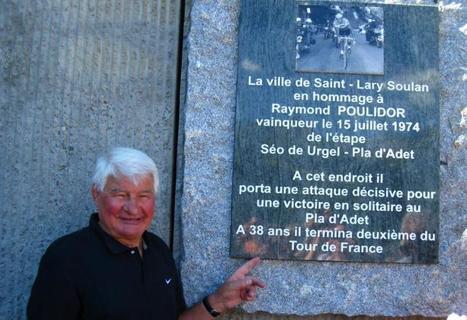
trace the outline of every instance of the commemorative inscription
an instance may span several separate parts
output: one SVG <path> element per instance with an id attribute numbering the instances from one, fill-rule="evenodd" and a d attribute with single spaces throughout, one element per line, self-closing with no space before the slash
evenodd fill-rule
<path id="1" fill-rule="evenodd" d="M 439 145 L 438 22 L 437 7 L 331 3 L 311 1 L 245 1 L 241 1 L 232 209 L 231 242 L 231 257 L 259 256 L 269 259 L 412 263 L 436 263 L 438 258 L 439 182 Z"/>

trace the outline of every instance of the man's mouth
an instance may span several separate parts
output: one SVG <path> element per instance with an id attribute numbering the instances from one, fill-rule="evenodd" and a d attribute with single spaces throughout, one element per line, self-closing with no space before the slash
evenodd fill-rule
<path id="1" fill-rule="evenodd" d="M 119 218 L 123 223 L 128 224 L 138 224 L 144 221 L 144 219 L 143 217 L 139 218 L 131 218 L 121 217 Z"/>

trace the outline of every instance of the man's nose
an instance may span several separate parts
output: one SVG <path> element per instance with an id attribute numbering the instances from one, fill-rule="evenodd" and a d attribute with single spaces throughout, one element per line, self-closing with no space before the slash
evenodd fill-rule
<path id="1" fill-rule="evenodd" d="M 136 214 L 138 213 L 138 209 L 137 200 L 132 197 L 129 197 L 125 203 L 124 206 L 125 211 L 126 211 L 131 214 Z"/>

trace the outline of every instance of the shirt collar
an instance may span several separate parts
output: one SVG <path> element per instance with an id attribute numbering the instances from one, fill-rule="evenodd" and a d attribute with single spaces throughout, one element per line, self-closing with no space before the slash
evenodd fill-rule
<path id="1" fill-rule="evenodd" d="M 119 254 L 127 252 L 133 250 L 137 250 L 137 248 L 131 248 L 124 245 L 119 242 L 112 237 L 103 230 L 99 224 L 99 218 L 97 213 L 93 213 L 90 218 L 89 226 L 98 236 L 103 242 L 108 249 L 114 254 Z M 147 245 L 145 240 L 146 236 L 146 232 L 144 232 L 143 237 L 143 250 L 147 250 Z"/>

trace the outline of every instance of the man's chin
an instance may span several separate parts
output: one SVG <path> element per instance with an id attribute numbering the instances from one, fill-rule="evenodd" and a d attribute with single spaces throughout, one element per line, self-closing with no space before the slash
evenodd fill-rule
<path id="1" fill-rule="evenodd" d="M 119 233 L 129 238 L 137 238 L 141 237 L 145 230 L 146 229 L 144 223 L 135 224 L 129 223 L 131 224 L 121 224 L 119 228 Z"/>

